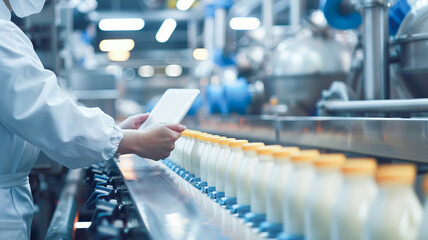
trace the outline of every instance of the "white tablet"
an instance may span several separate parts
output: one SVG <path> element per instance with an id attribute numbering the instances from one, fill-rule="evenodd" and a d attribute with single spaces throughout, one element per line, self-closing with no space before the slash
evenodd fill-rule
<path id="1" fill-rule="evenodd" d="M 162 96 L 151 112 L 147 120 L 141 125 L 139 129 L 142 129 L 160 123 L 177 124 L 181 122 L 189 110 L 199 94 L 201 90 L 195 89 L 168 89 Z"/>

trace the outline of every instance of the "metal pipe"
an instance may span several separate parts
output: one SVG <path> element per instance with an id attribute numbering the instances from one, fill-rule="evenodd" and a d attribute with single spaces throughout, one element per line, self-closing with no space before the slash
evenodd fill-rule
<path id="1" fill-rule="evenodd" d="M 265 45 L 266 49 L 272 49 L 273 45 L 273 38 L 272 29 L 274 24 L 273 7 L 273 0 L 263 0 L 263 23 L 265 30 Z"/>
<path id="2" fill-rule="evenodd" d="M 389 57 L 389 41 L 388 18 L 388 0 L 363 0 L 363 20 L 364 34 L 363 38 L 364 52 L 364 92 L 366 100 L 383 99 L 390 99 L 389 76 L 389 65 L 388 61 Z"/>
<path id="3" fill-rule="evenodd" d="M 212 62 L 213 62 L 214 48 L 214 18 L 210 17 L 206 17 L 208 18 L 205 18 L 204 29 L 204 46 L 208 51 L 209 57 L 211 61 Z"/>
<path id="4" fill-rule="evenodd" d="M 298 29 L 301 23 L 301 13 L 302 11 L 301 0 L 291 0 L 290 5 L 290 24 L 293 30 L 294 29 Z"/>
<path id="5" fill-rule="evenodd" d="M 351 101 L 339 101 L 335 100 L 321 101 L 318 104 L 318 108 L 327 112 L 332 112 L 353 113 L 358 112 L 362 113 L 367 112 L 389 113 L 396 112 L 396 113 L 400 112 L 404 113 L 405 112 L 428 112 L 428 98 L 423 99 L 410 99 L 388 100 L 373 100 Z"/>
<path id="6" fill-rule="evenodd" d="M 73 225 L 76 213 L 77 205 L 77 197 L 83 169 L 77 169 L 69 172 L 67 176 L 65 184 L 60 196 L 59 200 L 48 229 L 46 235 L 45 240 L 61 239 L 64 240 L 72 238 L 73 229 Z"/>
<path id="7" fill-rule="evenodd" d="M 215 48 L 218 49 L 224 49 L 226 44 L 226 40 L 227 26 L 226 24 L 227 20 L 227 13 L 225 8 L 218 7 L 215 12 L 215 16 L 214 20 L 215 24 Z"/>

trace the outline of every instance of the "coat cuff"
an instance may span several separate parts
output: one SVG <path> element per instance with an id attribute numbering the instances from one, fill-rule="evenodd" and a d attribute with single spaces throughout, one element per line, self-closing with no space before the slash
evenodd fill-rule
<path id="1" fill-rule="evenodd" d="M 114 122 L 110 117 L 111 121 L 112 129 L 112 133 L 111 133 L 108 141 L 102 153 L 102 156 L 104 160 L 108 160 L 114 157 L 114 156 L 118 149 L 120 143 L 123 138 L 123 133 L 122 129 L 118 126 L 114 124 Z"/>

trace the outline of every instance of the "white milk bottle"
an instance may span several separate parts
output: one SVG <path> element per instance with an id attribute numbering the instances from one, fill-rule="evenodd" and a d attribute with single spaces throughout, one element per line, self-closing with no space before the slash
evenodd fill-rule
<path id="1" fill-rule="evenodd" d="M 184 172 L 184 150 L 185 149 L 187 144 L 188 144 L 189 138 L 189 131 L 192 131 L 188 129 L 187 129 L 182 132 L 182 136 L 180 137 L 181 141 L 181 146 L 180 144 L 179 150 L 177 154 L 177 164 L 175 168 L 172 170 L 174 171 L 179 175 Z"/>
<path id="2" fill-rule="evenodd" d="M 193 161 L 193 165 L 195 173 L 195 178 L 188 181 L 193 185 L 196 186 L 201 180 L 200 168 L 200 164 L 203 153 L 204 153 L 207 146 L 207 137 L 211 134 L 203 133 L 199 135 L 200 145 L 198 150 L 196 153 L 195 159 Z"/>
<path id="3" fill-rule="evenodd" d="M 258 228 L 261 222 L 265 221 L 266 217 L 266 205 L 268 182 L 269 177 L 271 174 L 274 163 L 273 152 L 275 150 L 281 149 L 281 145 L 272 145 L 268 146 L 260 147 L 257 150 L 258 160 L 254 167 L 250 178 L 251 180 L 251 184 L 250 188 L 251 196 L 250 212 L 245 215 L 245 222 L 251 222 L 252 227 Z"/>
<path id="4" fill-rule="evenodd" d="M 237 140 L 233 138 L 227 138 L 225 139 L 219 139 L 220 151 L 216 162 L 215 163 L 215 185 L 216 191 L 211 194 L 211 198 L 215 200 L 215 201 L 219 203 L 221 198 L 224 197 L 224 185 L 225 179 L 224 174 L 225 168 L 231 152 L 231 150 L 228 145 L 230 141 Z"/>
<path id="5" fill-rule="evenodd" d="M 209 195 L 211 192 L 215 191 L 215 163 L 218 157 L 218 155 L 220 151 L 220 145 L 218 144 L 218 140 L 221 139 L 226 139 L 226 137 L 219 137 L 215 138 L 211 138 L 211 142 L 213 147 L 208 157 L 207 162 L 206 169 L 207 167 L 207 187 L 203 188 L 203 192 Z"/>
<path id="6" fill-rule="evenodd" d="M 191 141 L 191 139 L 190 135 L 192 131 L 193 130 L 187 130 L 189 131 L 185 131 L 183 137 L 184 137 L 183 146 L 180 153 L 180 168 L 177 173 L 181 176 L 185 174 L 187 172 L 186 165 L 186 161 L 185 163 L 186 157 L 186 149 L 188 148 Z"/>
<path id="7" fill-rule="evenodd" d="M 283 228 L 283 205 L 284 201 L 285 187 L 289 178 L 292 168 L 291 156 L 297 154 L 300 150 L 296 147 L 284 147 L 286 148 L 278 149 L 273 151 L 274 163 L 273 169 L 268 181 L 267 192 L 267 197 L 266 199 L 267 203 L 266 221 L 260 225 L 260 232 L 267 232 L 267 238 L 274 238 L 277 234 L 281 232 Z"/>
<path id="8" fill-rule="evenodd" d="M 333 217 L 335 203 L 337 202 L 338 196 L 342 186 L 343 180 L 343 176 L 341 172 L 341 169 L 347 159 L 344 154 L 323 154 L 313 162 L 316 169 L 316 175 L 311 187 L 310 192 L 306 201 L 305 218 L 305 239 L 310 240 L 318 240 L 331 239 L 331 225 Z"/>
<path id="9" fill-rule="evenodd" d="M 332 225 L 332 240 L 341 240 L 345 239 L 350 240 L 359 240 L 363 238 L 363 230 L 366 223 L 370 208 L 377 194 L 377 186 L 374 176 L 377 169 L 377 164 L 375 159 L 348 159 L 342 169 L 342 173 L 344 177 L 344 182 L 334 209 L 334 213 Z"/>
<path id="10" fill-rule="evenodd" d="M 196 188 L 202 189 L 202 188 L 207 186 L 207 165 L 208 159 L 210 155 L 211 151 L 213 147 L 213 143 L 212 145 L 211 140 L 213 138 L 220 137 L 217 135 L 210 135 L 204 138 L 204 139 L 206 142 L 206 146 L 204 150 L 201 155 L 200 164 L 200 170 L 201 178 L 201 182 L 196 185 L 198 187 Z"/>
<path id="11" fill-rule="evenodd" d="M 241 147 L 244 144 L 249 142 L 246 140 L 233 140 L 228 143 L 230 150 L 230 154 L 225 166 L 223 175 L 224 183 L 225 197 L 221 198 L 220 205 L 224 207 L 227 211 L 223 212 L 222 219 L 222 225 L 223 233 L 228 236 L 235 234 L 237 231 L 233 227 L 235 218 L 230 214 L 229 210 L 233 204 L 236 204 L 236 180 L 239 168 L 240 163 L 242 160 L 244 154 Z"/>
<path id="12" fill-rule="evenodd" d="M 393 164 L 389 165 L 380 165 L 375 177 L 379 187 L 379 192 L 370 210 L 368 220 L 364 230 L 364 239 L 371 240 L 385 239 L 392 240 L 410 240 L 417 239 L 418 230 L 422 219 L 422 208 L 420 203 L 413 188 L 416 175 L 416 167 L 412 164 Z"/>
<path id="13" fill-rule="evenodd" d="M 422 222 L 421 222 L 418 235 L 418 240 L 423 240 L 428 239 L 428 227 L 427 229 L 428 223 L 428 174 L 426 174 L 424 178 L 423 189 L 424 187 L 425 197 L 424 210 Z"/>
<path id="14" fill-rule="evenodd" d="M 187 181 L 191 182 L 195 182 L 195 162 L 197 158 L 198 152 L 199 152 L 203 142 L 201 139 L 201 135 L 202 135 L 205 133 L 197 132 L 193 134 L 193 137 L 195 142 L 190 154 L 189 163 L 189 172 L 190 174 L 184 179 Z"/>
<path id="15" fill-rule="evenodd" d="M 242 149 L 244 152 L 244 156 L 242 162 L 239 167 L 237 179 L 237 204 L 233 205 L 231 211 L 233 214 L 237 213 L 240 218 L 244 217 L 244 215 L 250 211 L 251 194 L 250 190 L 251 182 L 251 175 L 252 171 L 257 163 L 258 159 L 257 150 L 260 147 L 264 146 L 264 143 L 258 142 L 253 143 L 247 143 L 242 145 Z"/>
<path id="16" fill-rule="evenodd" d="M 304 150 L 291 157 L 293 168 L 288 179 L 285 187 L 283 221 L 283 232 L 279 237 L 279 239 L 304 239 L 304 218 L 305 202 L 310 192 L 310 188 L 315 175 L 315 170 L 313 163 L 319 156 L 320 154 L 318 150 Z"/>
<path id="17" fill-rule="evenodd" d="M 237 140 L 229 142 L 229 147 L 231 151 L 229 159 L 227 162 L 225 170 L 225 197 L 220 200 L 220 205 L 225 206 L 226 209 L 231 209 L 232 205 L 236 204 L 237 189 L 236 185 L 238 172 L 243 158 L 244 157 L 244 153 L 242 149 L 242 145 L 249 142 L 246 140 Z"/>
<path id="18" fill-rule="evenodd" d="M 191 154 L 196 142 L 196 140 L 195 138 L 198 133 L 197 131 L 192 131 L 188 133 L 189 139 L 187 146 L 184 150 L 184 164 L 185 172 L 181 175 L 184 179 L 188 179 L 190 175 L 191 177 L 190 168 Z"/>

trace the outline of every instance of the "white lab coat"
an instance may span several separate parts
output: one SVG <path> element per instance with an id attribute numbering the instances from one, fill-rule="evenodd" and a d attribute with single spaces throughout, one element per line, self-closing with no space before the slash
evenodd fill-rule
<path id="1" fill-rule="evenodd" d="M 113 156 L 123 136 L 122 131 L 115 124 L 113 119 L 95 107 L 91 109 L 77 106 L 71 99 L 62 97 L 55 74 L 45 69 L 37 56 L 29 39 L 10 19 L 11 15 L 4 2 L 0 0 L 0 162 L 0 239 L 29 239 L 33 209 L 32 198 L 28 178 L 28 173 L 33 166 L 41 149 L 49 157 L 70 168 L 79 168 L 103 160 L 107 160 Z"/>

